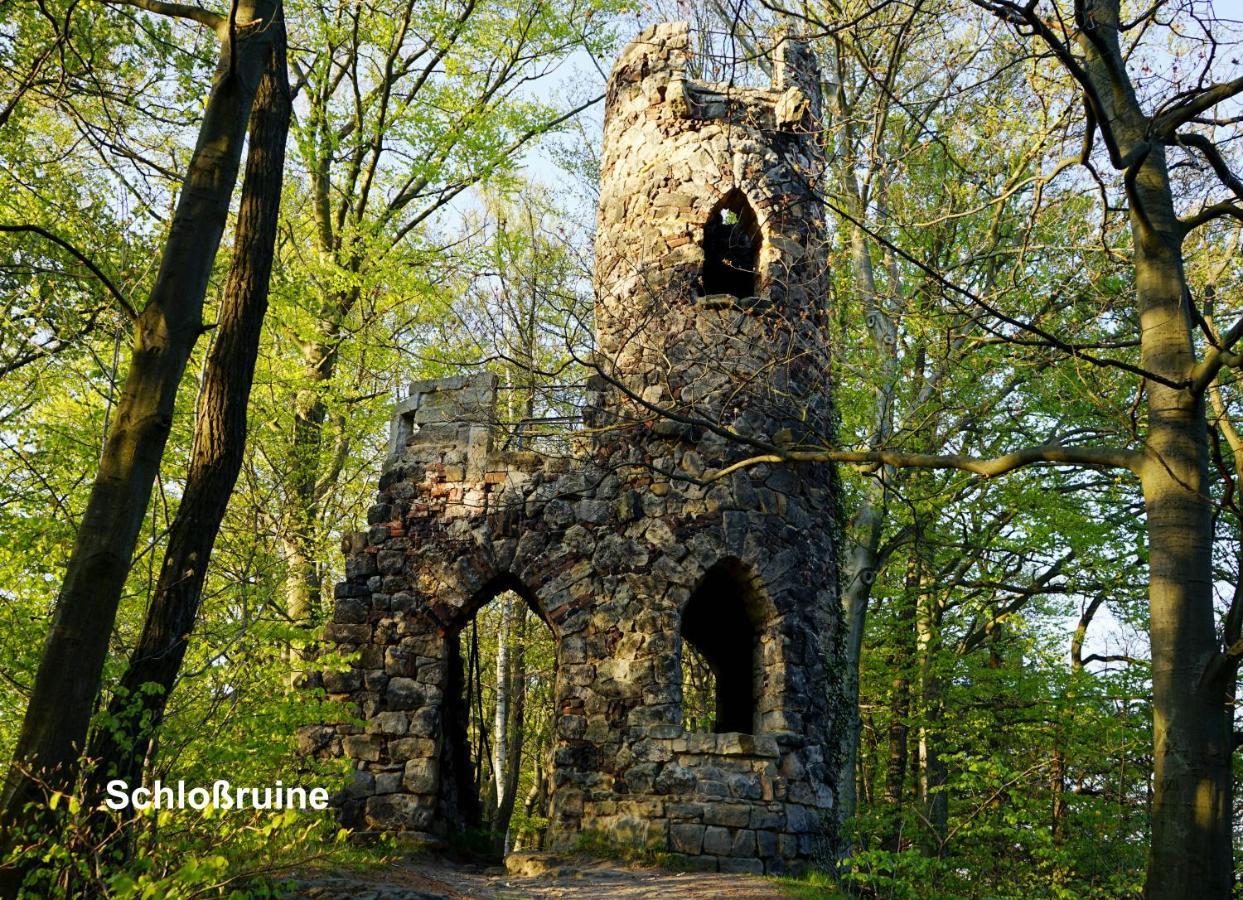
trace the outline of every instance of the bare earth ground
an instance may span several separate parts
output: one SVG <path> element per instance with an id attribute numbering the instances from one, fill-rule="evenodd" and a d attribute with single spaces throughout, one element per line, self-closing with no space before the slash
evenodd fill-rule
<path id="1" fill-rule="evenodd" d="M 690 898 L 726 898 L 730 900 L 777 900 L 790 896 L 775 885 L 759 877 L 716 873 L 671 872 L 614 861 L 575 860 L 569 864 L 548 867 L 539 875 L 510 874 L 503 868 L 424 860 L 399 861 L 363 872 L 346 871 L 301 873 L 293 896 L 310 900 L 454 900 L 461 898 L 492 898 L 508 900 L 531 898 L 571 898 L 578 900 L 601 898 L 656 898 L 660 900 L 686 900 Z"/>

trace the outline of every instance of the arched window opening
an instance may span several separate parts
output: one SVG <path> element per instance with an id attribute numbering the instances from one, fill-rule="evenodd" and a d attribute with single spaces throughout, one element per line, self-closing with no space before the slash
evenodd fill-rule
<path id="1" fill-rule="evenodd" d="M 742 193 L 734 188 L 717 204 L 704 227 L 704 265 L 702 279 L 704 295 L 727 294 L 742 298 L 755 296 L 757 287 L 757 270 L 762 238 L 756 215 Z"/>
<path id="2" fill-rule="evenodd" d="M 754 733 L 761 682 L 759 629 L 762 615 L 759 602 L 741 566 L 724 563 L 711 568 L 692 595 L 682 615 L 681 630 L 681 666 L 683 705 L 683 723 L 688 731 L 736 732 Z"/>
<path id="3" fill-rule="evenodd" d="M 494 860 L 515 849 L 541 849 L 547 817 L 548 763 L 552 741 L 556 648 L 552 632 L 524 597 L 504 583 L 490 590 L 491 596 L 449 641 L 447 688 L 444 709 L 444 749 L 441 756 L 441 809 L 458 826 L 463 849 Z"/>

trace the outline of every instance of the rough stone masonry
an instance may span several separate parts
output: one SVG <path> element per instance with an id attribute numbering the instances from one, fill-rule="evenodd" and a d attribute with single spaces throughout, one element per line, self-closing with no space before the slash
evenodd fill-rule
<path id="1" fill-rule="evenodd" d="M 648 28 L 620 54 L 608 85 L 594 285 L 597 347 L 577 453 L 557 456 L 497 449 L 496 378 L 486 374 L 416 383 L 394 414 L 391 448 L 367 530 L 346 537 L 347 569 L 324 640 L 355 659 L 350 669 L 316 676 L 329 698 L 343 702 L 343 722 L 303 730 L 304 750 L 352 759 L 356 774 L 338 801 L 347 826 L 442 836 L 478 823 L 457 635 L 482 605 L 507 589 L 521 595 L 552 630 L 556 642 L 555 743 L 551 760 L 548 846 L 566 848 L 587 830 L 674 855 L 684 865 L 730 872 L 782 872 L 800 868 L 821 852 L 833 833 L 835 698 L 840 691 L 834 471 L 824 465 L 762 464 L 718 477 L 725 466 L 777 447 L 805 446 L 831 439 L 823 209 L 817 194 L 822 167 L 820 90 L 815 61 L 803 45 L 786 38 L 771 51 L 771 88 L 699 83 L 687 77 L 689 30 L 680 22 Z M 703 654 L 716 678 L 716 731 L 690 734 L 683 725 L 681 663 L 686 642 Z"/>

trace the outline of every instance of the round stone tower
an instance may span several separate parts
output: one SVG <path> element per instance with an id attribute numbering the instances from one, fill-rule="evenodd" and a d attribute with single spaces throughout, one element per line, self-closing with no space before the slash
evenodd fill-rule
<path id="1" fill-rule="evenodd" d="M 825 377 L 829 370 L 825 337 L 826 257 L 823 205 L 817 193 L 824 162 L 820 139 L 820 83 L 815 61 L 802 43 L 783 39 L 770 56 L 771 89 L 697 83 L 686 77 L 689 32 L 684 22 L 650 27 L 628 46 L 614 67 L 607 92 L 595 272 L 598 360 L 603 376 L 621 388 L 608 399 L 622 401 L 624 414 L 649 419 L 671 409 L 721 425 L 741 425 L 746 437 L 784 441 L 826 439 L 830 428 Z M 789 421 L 799 434 L 753 433 L 763 417 Z"/>
<path id="2" fill-rule="evenodd" d="M 549 847 L 573 846 L 586 832 L 676 855 L 679 864 L 722 871 L 789 872 L 824 852 L 833 835 L 840 609 L 836 583 L 835 481 L 829 465 L 781 464 L 723 470 L 746 456 L 830 439 L 823 208 L 818 200 L 820 100 L 815 64 L 804 47 L 787 39 L 771 51 L 772 88 L 697 83 L 686 76 L 688 33 L 685 24 L 664 24 L 646 30 L 621 54 L 608 87 L 595 285 L 598 345 L 582 455 L 571 460 L 496 448 L 496 379 L 485 375 L 416 383 L 394 413 L 391 450 L 367 530 L 346 537 L 347 567 L 324 639 L 354 660 L 346 671 L 325 671 L 316 682 L 358 716 L 303 731 L 304 751 L 348 757 L 356 776 L 337 801 L 346 825 L 440 836 L 479 824 L 458 638 L 480 607 L 503 591 L 516 591 L 549 627 L 556 642 L 555 733 L 549 771 Z M 688 711 L 683 679 L 693 655 L 711 675 L 707 710 Z"/>

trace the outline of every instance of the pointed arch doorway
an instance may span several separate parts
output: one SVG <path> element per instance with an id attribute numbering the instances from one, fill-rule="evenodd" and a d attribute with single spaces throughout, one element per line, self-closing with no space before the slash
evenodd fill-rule
<path id="1" fill-rule="evenodd" d="M 443 814 L 456 828 L 452 841 L 469 854 L 497 861 L 514 849 L 537 849 L 543 844 L 550 784 L 554 701 L 556 682 L 556 641 L 531 594 L 515 579 L 504 577 L 487 584 L 470 606 L 475 609 L 448 637 L 448 669 L 446 681 L 440 803 Z"/>

